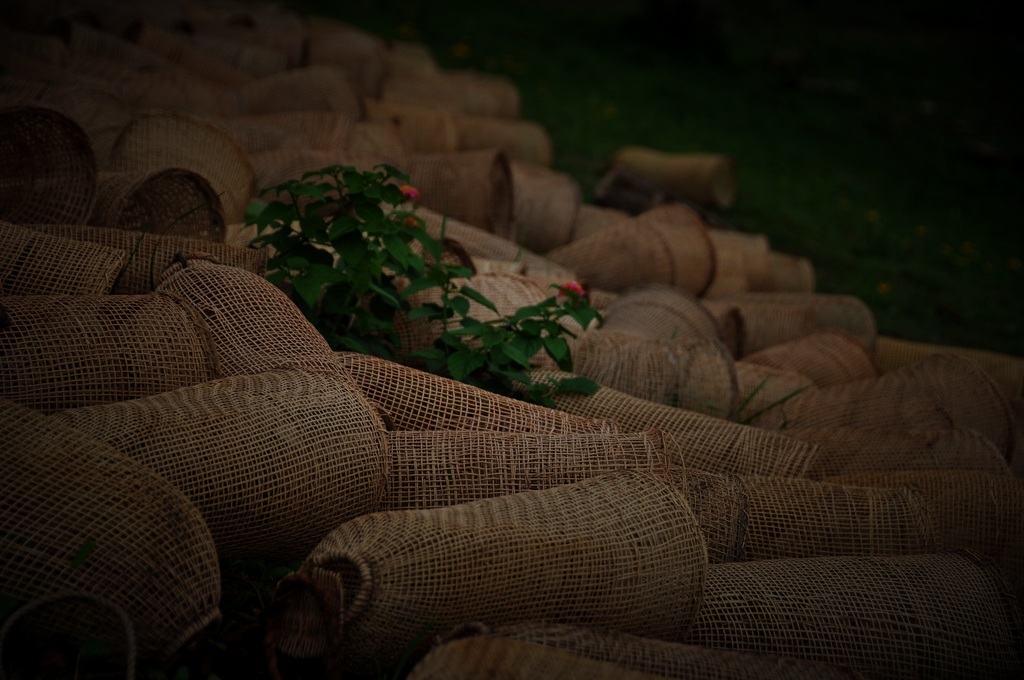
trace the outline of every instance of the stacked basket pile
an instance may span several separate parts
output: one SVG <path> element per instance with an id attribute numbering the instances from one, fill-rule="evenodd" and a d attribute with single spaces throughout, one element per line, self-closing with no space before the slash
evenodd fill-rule
<path id="1" fill-rule="evenodd" d="M 805 677 L 1012 676 L 1024 672 L 1024 361 L 1016 357 L 881 338 L 867 305 L 852 296 L 817 294 L 809 261 L 773 251 L 764 236 L 713 227 L 702 212 L 681 200 L 628 211 L 583 203 L 576 181 L 551 169 L 552 145 L 542 125 L 521 118 L 515 84 L 489 73 L 441 70 L 421 44 L 387 42 L 347 24 L 253 4 L 168 4 L 156 9 L 98 0 L 70 3 L 30 2 L 2 34 L 0 90 L 0 329 L 0 433 L 4 434 L 0 593 L 21 603 L 34 630 L 101 636 L 150 658 L 170 659 L 219 617 L 219 561 L 252 556 L 303 562 L 264 611 L 270 664 L 291 657 L 319 659 L 332 676 L 369 674 L 412 661 L 411 677 Z M 427 228 L 456 242 L 474 259 L 474 286 L 510 309 L 548 297 L 551 283 L 580 280 L 605 319 L 573 340 L 575 371 L 602 385 L 596 395 L 559 395 L 555 410 L 513 400 L 382 359 L 332 350 L 288 298 L 265 279 L 267 254 L 247 246 L 246 207 L 260 187 L 335 163 L 367 168 L 384 161 L 405 170 L 421 192 Z M 709 202 L 729 200 L 721 163 L 704 176 L 627 148 L 615 160 L 660 182 L 706 178 Z M 407 343 L 425 342 L 430 330 L 410 324 L 401 330 Z M 537 376 L 560 374 L 540 361 Z"/>

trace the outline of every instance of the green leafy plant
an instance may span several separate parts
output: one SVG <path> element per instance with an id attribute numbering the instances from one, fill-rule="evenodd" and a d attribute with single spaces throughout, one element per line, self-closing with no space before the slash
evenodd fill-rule
<path id="1" fill-rule="evenodd" d="M 601 317 L 588 303 L 582 287 L 574 281 L 557 287 L 559 292 L 542 302 L 521 308 L 511 315 L 502 315 L 493 303 L 465 282 L 473 273 L 470 268 L 449 263 L 444 258 L 444 229 L 439 240 L 427 232 L 424 221 L 416 214 L 417 190 L 407 184 L 409 177 L 391 165 L 378 165 L 371 171 L 360 171 L 350 166 L 329 166 L 264 190 L 260 196 L 274 194 L 274 200 L 253 202 L 246 220 L 258 229 L 252 244 L 271 248 L 268 279 L 286 291 L 334 349 L 352 350 L 393 360 L 417 362 L 432 372 L 493 391 L 553 407 L 552 394 L 566 391 L 592 393 L 599 386 L 589 379 L 577 377 L 534 383 L 529 375 L 532 358 L 543 350 L 564 371 L 572 371 L 571 349 L 566 337 L 574 335 L 566 320 L 573 319 L 582 329 Z M 412 322 L 422 319 L 440 323 L 440 332 L 432 347 L 404 353 L 394 323 L 399 312 Z M 412 307 L 409 296 L 431 289 L 439 290 L 439 301 Z M 492 311 L 498 318 L 482 321 L 469 316 L 472 302 Z"/>

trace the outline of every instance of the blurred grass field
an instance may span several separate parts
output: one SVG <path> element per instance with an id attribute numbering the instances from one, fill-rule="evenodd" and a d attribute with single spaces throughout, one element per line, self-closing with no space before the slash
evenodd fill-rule
<path id="1" fill-rule="evenodd" d="M 850 294 L 863 299 L 875 312 L 880 333 L 924 342 L 985 349 L 1024 357 L 1024 238 L 1020 221 L 1024 206 L 1024 147 L 1022 94 L 1024 46 L 994 1 L 963 5 L 940 1 L 918 10 L 910 1 L 853 3 L 798 1 L 696 3 L 715 11 L 685 13 L 673 2 L 473 2 L 454 0 L 426 3 L 380 0 L 337 3 L 307 0 L 298 5 L 304 11 L 339 18 L 386 38 L 424 42 L 443 68 L 480 70 L 510 77 L 520 89 L 523 117 L 545 125 L 554 143 L 554 167 L 578 178 L 588 199 L 615 149 L 633 143 L 673 152 L 709 151 L 734 154 L 738 164 L 738 200 L 718 216 L 739 230 L 765 234 L 775 250 L 807 256 L 815 265 L 819 292 Z"/>

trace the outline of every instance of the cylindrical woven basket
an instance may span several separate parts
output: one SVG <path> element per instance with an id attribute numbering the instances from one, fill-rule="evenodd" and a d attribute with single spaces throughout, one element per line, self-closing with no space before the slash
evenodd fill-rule
<path id="1" fill-rule="evenodd" d="M 454 117 L 458 150 L 467 150 L 497 148 L 502 150 L 514 164 L 516 162 L 545 167 L 550 167 L 553 159 L 553 147 L 551 138 L 546 128 L 536 121 L 518 118 L 476 115 L 459 113 Z"/>
<path id="2" fill-rule="evenodd" d="M 771 246 L 767 236 L 763 234 L 742 232 L 737 230 L 720 228 L 709 228 L 709 235 L 715 247 L 716 259 L 716 277 L 737 274 L 744 278 L 748 290 L 772 290 L 770 259 Z"/>
<path id="3" fill-rule="evenodd" d="M 409 168 L 408 151 L 395 125 L 387 121 L 358 120 L 353 123 L 346 149 L 351 154 L 379 159 L 377 163 L 386 163 L 401 168 Z"/>
<path id="4" fill-rule="evenodd" d="M 804 375 L 793 371 L 782 370 L 738 360 L 734 362 L 738 388 L 739 400 L 736 417 L 739 422 L 757 427 L 786 431 L 790 426 L 790 422 L 781 410 L 787 402 L 809 392 L 815 392 L 817 388 L 811 379 Z"/>
<path id="5" fill-rule="evenodd" d="M 391 122 L 410 153 L 447 153 L 459 150 L 458 141 L 458 133 L 455 122 L 455 114 L 448 108 L 412 103 L 389 102 L 369 98 L 364 100 L 367 120 Z"/>
<path id="6" fill-rule="evenodd" d="M 578 207 L 581 201 L 582 190 L 577 180 L 567 173 L 556 172 L 544 166 L 522 161 L 513 161 L 511 165 L 513 188 L 513 215 L 510 230 L 512 240 L 526 248 L 541 254 L 570 241 Z"/>
<path id="7" fill-rule="evenodd" d="M 771 271 L 771 290 L 775 292 L 788 293 L 814 293 L 816 289 L 816 273 L 813 262 L 809 258 L 797 255 L 775 251 L 769 252 L 769 259 Z"/>
<path id="8" fill-rule="evenodd" d="M 630 219 L 630 213 L 616 208 L 583 202 L 579 205 L 570 240 L 577 240 L 598 232 L 619 222 Z"/>
<path id="9" fill-rule="evenodd" d="M 419 189 L 423 206 L 443 215 L 466 223 L 505 238 L 511 238 L 514 202 L 512 172 L 507 156 L 496 149 L 435 153 L 409 153 L 407 171 L 412 184 Z"/>
<path id="10" fill-rule="evenodd" d="M 610 629 L 538 622 L 522 622 L 498 626 L 476 623 L 464 624 L 455 628 L 438 641 L 437 646 L 410 672 L 409 679 L 424 680 L 428 678 L 479 678 L 481 669 L 514 673 L 536 658 L 537 664 L 529 667 L 529 673 L 507 677 L 544 677 L 587 680 L 598 677 L 633 678 L 633 673 L 653 674 L 657 678 L 684 678 L 696 680 L 816 680 L 864 677 L 852 669 L 789 657 L 739 652 L 642 637 Z M 470 641 L 479 640 L 518 642 L 528 647 L 507 647 L 503 645 L 470 645 Z M 542 654 L 534 648 L 538 647 L 571 655 L 561 664 L 561 655 Z M 612 665 L 606 676 L 597 675 L 609 666 L 592 666 L 594 662 Z"/>
<path id="11" fill-rule="evenodd" d="M 415 103 L 452 108 L 459 112 L 473 115 L 506 117 L 514 119 L 520 117 L 520 97 L 518 87 L 508 78 L 495 74 L 471 70 L 442 70 L 433 74 L 392 73 L 387 76 L 382 84 L 380 99 L 387 103 Z"/>
<path id="12" fill-rule="evenodd" d="M 764 349 L 805 337 L 818 329 L 816 313 L 811 305 L 790 305 L 775 303 L 734 300 L 727 301 L 717 298 L 702 298 L 702 303 L 716 319 L 724 320 L 731 315 L 738 316 L 736 344 L 737 357 L 741 358 Z"/>
<path id="13" fill-rule="evenodd" d="M 690 467 L 686 470 L 685 491 L 688 503 L 700 523 L 707 550 L 709 563 L 733 562 L 743 560 L 748 520 L 749 498 L 742 476 L 710 472 Z"/>
<path id="14" fill-rule="evenodd" d="M 271 46 L 255 44 L 226 36 L 217 36 L 201 29 L 190 37 L 190 42 L 198 48 L 214 56 L 253 78 L 257 79 L 285 71 L 288 67 L 288 55 L 285 50 Z"/>
<path id="15" fill-rule="evenodd" d="M 219 617 L 220 579 L 218 558 L 212 537 L 198 510 L 177 489 L 153 471 L 95 439 L 89 438 L 38 413 L 0 398 L 0 467 L 4 481 L 0 502 L 0 589 L 7 598 L 23 603 L 62 592 L 77 591 L 110 599 L 124 609 L 133 624 L 139 658 L 168 658 Z M 116 649 L 125 645 L 122 623 L 108 611 L 75 603 L 66 603 L 29 616 L 28 625 L 72 635 L 77 642 L 99 637 Z"/>
<path id="16" fill-rule="evenodd" d="M 227 131 L 207 121 L 180 111 L 152 111 L 138 113 L 124 129 L 114 144 L 106 170 L 120 172 L 144 172 L 159 171 L 168 168 L 180 168 L 194 172 L 206 179 L 220 198 L 224 213 L 225 225 L 244 221 L 247 207 L 256 190 L 255 177 L 251 161 L 245 151 Z"/>
<path id="17" fill-rule="evenodd" d="M 946 469 L 973 470 L 999 475 L 1013 475 L 1005 457 L 988 438 L 971 429 L 921 429 L 837 426 L 836 427 L 792 428 L 785 431 L 788 437 L 817 445 L 818 453 L 806 471 L 807 478 L 820 479 L 837 475 L 874 472 Z"/>
<path id="18" fill-rule="evenodd" d="M 677 287 L 664 284 L 651 283 L 631 288 L 622 292 L 602 310 L 604 318 L 601 328 L 606 331 L 618 332 L 645 338 L 667 340 L 675 338 L 714 338 L 725 341 L 726 337 L 718 321 L 696 297 Z"/>
<path id="19" fill-rule="evenodd" d="M 197 78 L 216 83 L 227 88 L 239 87 L 253 80 L 253 76 L 242 71 L 223 60 L 191 44 L 186 33 L 166 29 L 146 20 L 141 20 L 132 26 L 127 37 L 138 46 L 184 68 Z"/>
<path id="20" fill-rule="evenodd" d="M 397 39 L 389 42 L 389 50 L 387 55 L 388 67 L 388 72 L 393 74 L 416 75 L 435 75 L 439 70 L 433 51 L 427 44 L 418 41 Z"/>
<path id="21" fill-rule="evenodd" d="M 762 427 L 825 427 L 844 426 L 867 427 L 896 427 L 912 429 L 974 429 L 989 439 L 1009 461 L 1017 451 L 1022 450 L 1020 419 L 997 384 L 974 363 L 957 355 L 937 354 L 910 365 L 873 378 L 843 383 L 829 387 L 806 390 L 760 416 L 757 424 Z"/>
<path id="22" fill-rule="evenodd" d="M 392 430 L 484 430 L 504 432 L 530 432 L 547 434 L 596 433 L 619 432 L 617 425 L 600 417 L 573 415 L 515 399 L 374 356 L 342 351 L 335 354 L 338 364 L 349 373 L 366 395 L 390 415 Z"/>
<path id="23" fill-rule="evenodd" d="M 913 363 L 933 354 L 944 353 L 953 353 L 972 360 L 981 367 L 996 381 L 1009 397 L 1024 397 L 1024 358 L 991 351 L 921 342 L 886 336 L 878 336 L 874 352 L 874 357 L 882 372 L 888 372 Z"/>
<path id="24" fill-rule="evenodd" d="M 98 177 L 96 201 L 88 220 L 89 225 L 153 233 L 161 236 L 172 235 L 223 243 L 225 233 L 224 212 L 220 199 L 208 181 L 199 174 L 185 169 L 166 168 L 161 170 L 134 172 L 102 172 Z"/>
<path id="25" fill-rule="evenodd" d="M 92 208 L 96 193 L 97 163 L 89 138 L 83 129 L 69 117 L 56 110 L 37 106 L 0 107 L 0 219 L 16 224 L 43 222 L 84 223 Z"/>
<path id="26" fill-rule="evenodd" d="M 736 159 L 732 155 L 717 153 L 693 153 L 671 152 L 640 146 L 629 145 L 620 148 L 612 155 L 612 162 L 623 166 L 650 181 L 684 198 L 706 205 L 722 208 L 729 208 L 736 199 L 737 179 Z"/>
<path id="27" fill-rule="evenodd" d="M 310 31 L 308 51 L 308 64 L 313 65 L 327 65 L 335 67 L 344 72 L 357 91 L 364 97 L 378 97 L 387 71 L 387 46 L 383 38 L 353 26 L 337 23 L 333 26 Z M 324 21 L 317 18 L 312 21 Z"/>
<path id="28" fill-rule="evenodd" d="M 802 475 L 816 455 L 816 445 L 792 439 L 781 433 L 741 424 L 689 410 L 654 402 L 630 395 L 610 387 L 602 386 L 593 395 L 557 394 L 553 396 L 558 412 L 589 418 L 612 420 L 625 433 L 657 427 L 672 436 L 683 453 L 683 459 L 675 462 L 687 468 L 718 473 L 771 475 L 785 477 Z M 535 369 L 532 374 L 535 381 L 571 375 L 558 371 Z"/>
<path id="29" fill-rule="evenodd" d="M 1024 602 L 1024 480 L 1002 475 L 960 470 L 922 470 L 916 471 L 863 473 L 851 474 L 827 478 L 834 483 L 884 487 L 914 487 L 922 492 L 928 503 L 945 548 L 966 548 L 990 557 L 1001 570 L 1020 601 Z"/>
<path id="30" fill-rule="evenodd" d="M 880 374 L 873 355 L 861 341 L 847 331 L 833 330 L 816 330 L 802 337 L 761 349 L 743 356 L 742 361 L 748 364 L 756 364 L 781 370 L 798 373 L 811 379 L 817 387 L 826 387 L 856 380 L 875 378 Z"/>
<path id="31" fill-rule="evenodd" d="M 172 263 L 177 253 L 203 253 L 215 259 L 222 265 L 236 267 L 262 277 L 266 274 L 268 251 L 264 248 L 255 248 L 204 241 L 196 239 L 82 225 L 54 224 L 31 224 L 25 226 L 41 233 L 114 248 L 127 253 L 127 263 L 114 282 L 113 293 L 124 295 L 144 294 L 156 290 L 162 270 Z"/>
<path id="32" fill-rule="evenodd" d="M 743 483 L 749 502 L 743 559 L 752 560 L 850 555 L 905 555 L 936 552 L 943 546 L 940 533 L 925 497 L 920 491 L 907 488 L 885 489 L 800 479 L 754 476 L 744 476 Z"/>
<path id="33" fill-rule="evenodd" d="M 166 270 L 157 289 L 158 293 L 176 301 L 204 320 L 216 349 L 220 372 L 223 376 L 255 374 L 290 365 L 320 366 L 327 370 L 339 370 L 331 349 L 324 338 L 285 294 L 264 278 L 244 270 L 194 258 L 183 258 Z"/>
<path id="34" fill-rule="evenodd" d="M 571 343 L 574 361 L 574 373 L 591 379 L 600 384 L 649 401 L 682 408 L 725 419 L 733 419 L 738 403 L 738 388 L 733 358 L 723 343 L 715 338 L 660 340 L 642 338 L 594 328 L 583 333 Z"/>
<path id="35" fill-rule="evenodd" d="M 442 630 L 465 621 L 482 620 L 497 624 L 530 619 L 609 626 L 642 636 L 671 640 L 683 640 L 699 607 L 707 557 L 699 526 L 681 491 L 665 479 L 637 470 L 628 470 L 538 491 L 529 491 L 444 508 L 376 513 L 345 523 L 326 536 L 297 573 L 279 582 L 270 630 L 282 652 L 295 657 L 327 657 L 346 673 L 359 674 L 393 666 L 405 652 L 413 659 L 427 650 L 414 640 L 428 623 Z"/>
<path id="36" fill-rule="evenodd" d="M 253 114 L 235 117 L 235 120 L 240 122 L 272 127 L 286 134 L 300 137 L 308 148 L 321 151 L 338 151 L 347 147 L 353 123 L 351 116 L 342 112 L 326 111 L 306 111 L 281 113 Z"/>
<path id="37" fill-rule="evenodd" d="M 578 273 L 582 280 L 590 286 L 617 292 L 645 283 L 662 283 L 676 286 L 696 296 L 702 295 L 715 277 L 715 253 L 706 225 L 695 210 L 680 204 L 671 204 L 650 209 L 623 222 L 619 222 L 598 232 L 550 250 L 546 257 Z"/>
<path id="38" fill-rule="evenodd" d="M 208 524 L 221 560 L 257 557 L 287 561 L 302 559 L 326 533 L 344 521 L 378 510 L 389 466 L 383 423 L 374 407 L 351 382 L 330 374 L 291 369 L 220 379 L 137 400 L 64 411 L 50 418 L 107 444 L 160 474 L 193 501 Z"/>
<path id="39" fill-rule="evenodd" d="M 601 473 L 633 469 L 664 475 L 680 453 L 673 451 L 676 443 L 659 430 L 631 433 L 542 434 L 463 430 L 459 431 L 394 431 L 387 434 L 390 463 L 387 481 L 379 509 L 383 511 L 443 507 L 471 501 L 578 482 Z"/>
<path id="40" fill-rule="evenodd" d="M 850 556 L 782 559 L 709 565 L 704 599 L 687 642 L 707 647 L 789 656 L 850 667 L 872 678 L 942 677 L 1019 677 L 1024 670 L 1024 631 L 1020 606 L 991 562 L 965 551 L 905 556 Z"/>
<path id="41" fill-rule="evenodd" d="M 46 412 L 139 398 L 206 381 L 218 376 L 217 351 L 203 319 L 193 310 L 162 295 L 5 295 L 0 302 L 0 353 L 5 359 L 0 379 L 0 397 Z"/>
<path id="42" fill-rule="evenodd" d="M 129 254 L 123 250 L 46 234 L 0 221 L 0 239 L 5 245 L 0 251 L 0 294 L 5 295 L 96 295 L 110 293 L 116 279 L 126 263 Z"/>

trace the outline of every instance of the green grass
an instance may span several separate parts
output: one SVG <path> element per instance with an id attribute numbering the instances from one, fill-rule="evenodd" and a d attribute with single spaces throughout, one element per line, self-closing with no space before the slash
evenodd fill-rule
<path id="1" fill-rule="evenodd" d="M 467 68 L 509 76 L 520 89 L 523 117 L 544 124 L 554 142 L 554 167 L 578 178 L 588 199 L 617 147 L 634 143 L 671 151 L 714 151 L 735 154 L 739 170 L 738 200 L 719 216 L 739 230 L 766 234 L 774 250 L 804 255 L 815 264 L 819 292 L 856 295 L 873 308 L 881 333 L 926 342 L 979 348 L 1023 356 L 1024 241 L 1019 224 L 1024 146 L 1018 120 L 1024 52 L 1001 27 L 1010 22 L 984 3 L 960 9 L 933 2 L 925 15 L 906 3 L 866 3 L 827 9 L 812 2 L 729 2 L 722 17 L 719 49 L 680 22 L 653 19 L 644 2 L 469 2 L 417 3 L 380 0 L 345 3 L 302 2 L 305 11 L 339 17 L 388 39 L 417 40 L 429 46 L 443 68 Z M 781 49 L 800 57 L 784 66 L 772 60 Z M 825 84 L 824 88 L 800 87 L 807 80 Z M 995 149 L 986 156 L 971 150 Z"/>

